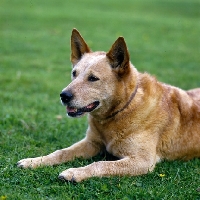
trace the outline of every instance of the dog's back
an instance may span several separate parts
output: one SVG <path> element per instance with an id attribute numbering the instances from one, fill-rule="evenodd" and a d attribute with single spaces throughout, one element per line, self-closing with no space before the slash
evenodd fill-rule
<path id="1" fill-rule="evenodd" d="M 187 92 L 189 96 L 191 96 L 199 105 L 200 108 L 200 88 L 198 88 L 196 89 L 188 90 Z"/>
<path id="2" fill-rule="evenodd" d="M 165 107 L 163 107 L 168 113 L 168 124 L 165 129 L 160 136 L 160 140 L 157 149 L 161 154 L 161 158 L 170 159 L 168 160 L 181 159 L 188 160 L 196 157 L 200 157 L 200 148 L 199 144 L 200 140 L 200 88 L 187 91 L 171 86 L 160 83 L 163 87 L 164 91 L 163 95 L 165 96 Z"/>

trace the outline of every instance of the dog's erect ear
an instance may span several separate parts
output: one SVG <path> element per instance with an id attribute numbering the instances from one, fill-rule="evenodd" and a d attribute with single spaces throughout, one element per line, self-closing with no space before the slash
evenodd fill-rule
<path id="1" fill-rule="evenodd" d="M 127 47 L 125 41 L 123 37 L 119 37 L 112 46 L 108 53 L 106 54 L 110 64 L 113 69 L 116 69 L 119 75 L 122 75 L 128 72 L 130 67 L 129 62 L 129 55 Z"/>
<path id="2" fill-rule="evenodd" d="M 90 49 L 80 34 L 77 29 L 73 29 L 72 31 L 71 40 L 71 61 L 74 66 L 79 60 L 80 60 L 84 53 L 88 53 L 92 51 Z"/>

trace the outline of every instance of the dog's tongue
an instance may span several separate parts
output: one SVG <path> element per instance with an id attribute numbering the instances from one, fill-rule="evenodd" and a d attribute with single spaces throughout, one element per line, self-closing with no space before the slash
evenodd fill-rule
<path id="1" fill-rule="evenodd" d="M 66 109 L 68 113 L 72 113 L 83 112 L 89 112 L 95 107 L 95 103 L 92 103 L 87 106 L 82 108 L 80 108 L 77 109 L 77 108 L 67 106 Z"/>
<path id="2" fill-rule="evenodd" d="M 90 109 L 94 107 L 94 103 L 92 103 L 87 106 L 85 107 L 88 109 Z"/>
<path id="3" fill-rule="evenodd" d="M 66 108 L 68 113 L 70 112 L 73 113 L 77 112 L 77 109 L 76 108 L 72 108 L 67 106 Z"/>

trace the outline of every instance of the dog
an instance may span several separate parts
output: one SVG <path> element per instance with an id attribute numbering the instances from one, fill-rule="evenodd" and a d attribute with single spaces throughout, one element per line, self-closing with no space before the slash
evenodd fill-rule
<path id="1" fill-rule="evenodd" d="M 95 162 L 84 167 L 75 168 L 71 168 L 64 171 L 59 175 L 60 179 L 68 181 L 80 182 L 91 177 L 126 176 L 133 176 L 145 174 L 152 171 L 157 163 L 164 159 L 171 160 L 181 159 L 188 160 L 196 157 L 200 158 L 200 88 L 187 91 L 162 83 L 158 81 L 147 73 L 141 73 L 131 64 L 127 47 L 123 37 L 118 38 L 107 53 L 99 51 L 93 53 L 83 38 L 77 30 L 73 29 L 71 39 L 72 82 L 65 88 L 61 91 L 60 98 L 62 103 L 66 108 L 68 116 L 73 117 L 79 117 L 88 114 L 88 127 L 85 138 L 69 147 L 54 152 L 45 156 L 24 159 L 18 162 L 18 166 L 24 168 L 30 167 L 33 168 L 45 165 L 55 165 L 69 161 L 79 157 L 86 159 L 90 158 L 98 154 L 102 151 L 107 151 L 119 159 L 112 161 L 103 161 Z"/>

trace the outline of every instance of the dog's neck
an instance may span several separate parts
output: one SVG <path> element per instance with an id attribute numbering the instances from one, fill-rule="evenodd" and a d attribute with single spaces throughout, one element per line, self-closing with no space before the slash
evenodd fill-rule
<path id="1" fill-rule="evenodd" d="M 131 102 L 134 98 L 137 92 L 138 88 L 138 84 L 137 84 L 135 89 L 133 93 L 131 94 L 130 98 L 124 106 L 120 109 L 116 111 L 107 117 L 106 119 L 109 119 L 113 117 L 119 113 L 120 112 L 121 112 L 128 107 Z"/>

